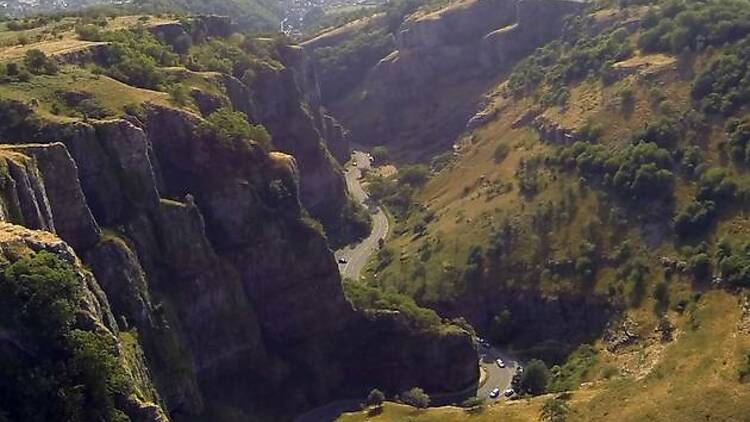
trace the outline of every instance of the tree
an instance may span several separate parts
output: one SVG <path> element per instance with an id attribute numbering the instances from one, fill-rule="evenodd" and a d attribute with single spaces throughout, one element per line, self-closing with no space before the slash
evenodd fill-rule
<path id="1" fill-rule="evenodd" d="M 535 395 L 543 394 L 546 390 L 546 387 L 550 377 L 550 371 L 544 362 L 537 359 L 532 359 L 526 367 L 521 378 L 520 385 L 522 392 L 526 392 Z"/>
<path id="2" fill-rule="evenodd" d="M 259 125 L 252 125 L 248 122 L 247 117 L 244 113 L 234 111 L 227 107 L 223 107 L 210 114 L 207 118 L 205 128 L 219 140 L 225 142 L 232 144 L 240 144 L 251 141 L 255 141 L 266 149 L 270 147 L 270 136 L 263 126 Z"/>
<path id="3" fill-rule="evenodd" d="M 384 164 L 390 160 L 388 148 L 384 146 L 378 146 L 373 148 L 370 154 L 373 158 L 375 164 Z"/>
<path id="4" fill-rule="evenodd" d="M 377 389 L 373 389 L 368 395 L 366 401 L 366 405 L 371 406 L 381 406 L 385 400 L 385 396 L 383 392 Z"/>
<path id="5" fill-rule="evenodd" d="M 567 416 L 569 412 L 569 407 L 563 400 L 556 398 L 553 398 L 546 400 L 540 411 L 539 420 L 543 422 L 564 422 L 567 420 Z"/>
<path id="6" fill-rule="evenodd" d="M 398 175 L 398 180 L 401 185 L 407 184 L 413 187 L 423 186 L 426 182 L 429 174 L 429 169 L 423 165 L 409 165 L 400 169 Z"/>
<path id="7" fill-rule="evenodd" d="M 424 390 L 418 387 L 411 388 L 412 389 L 401 394 L 401 400 L 406 404 L 419 408 L 425 408 L 429 406 L 430 402 L 430 397 L 424 391 Z"/>
<path id="8" fill-rule="evenodd" d="M 25 53 L 24 62 L 29 71 L 35 74 L 54 74 L 58 72 L 58 65 L 52 60 L 42 51 L 38 49 L 31 49 Z"/>

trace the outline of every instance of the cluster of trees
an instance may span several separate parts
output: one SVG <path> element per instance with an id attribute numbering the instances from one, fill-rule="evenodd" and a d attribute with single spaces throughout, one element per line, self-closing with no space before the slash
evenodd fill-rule
<path id="1" fill-rule="evenodd" d="M 249 143 L 254 142 L 267 150 L 271 148 L 271 137 L 262 125 L 251 125 L 248 121 L 248 117 L 244 113 L 232 110 L 231 108 L 224 107 L 217 110 L 206 117 L 203 127 L 204 133 L 234 148 L 244 149 Z"/>
<path id="2" fill-rule="evenodd" d="M 698 187 L 695 198 L 683 209 L 678 212 L 674 219 L 675 231 L 680 237 L 687 238 L 705 233 L 710 227 L 718 213 L 718 209 L 727 209 L 745 201 L 748 196 L 748 187 L 737 178 L 727 167 L 712 167 L 703 172 L 698 181 Z"/>
<path id="3" fill-rule="evenodd" d="M 709 46 L 719 46 L 739 40 L 750 33 L 750 12 L 747 8 L 747 4 L 740 0 L 728 0 L 717 2 L 706 2 L 693 0 L 685 1 L 671 0 L 659 7 L 650 9 L 641 22 L 644 31 L 638 42 L 639 47 L 646 52 L 654 52 L 659 51 L 666 52 L 681 53 L 686 50 L 699 51 Z"/>
<path id="4" fill-rule="evenodd" d="M 367 286 L 361 283 L 351 282 L 345 282 L 344 285 L 346 296 L 356 308 L 366 310 L 386 310 L 399 311 L 402 318 L 415 330 L 432 331 L 439 330 L 441 326 L 441 318 L 431 309 L 423 308 L 417 305 L 412 298 L 389 289 L 383 289 Z"/>
<path id="5" fill-rule="evenodd" d="M 33 74 L 45 74 L 52 75 L 58 73 L 59 69 L 56 61 L 48 56 L 42 51 L 38 49 L 31 49 L 25 53 L 24 62 L 26 69 Z"/>
<path id="6" fill-rule="evenodd" d="M 724 282 L 740 287 L 750 287 L 750 241 L 738 246 L 734 245 L 728 238 L 722 238 L 717 245 L 716 256 L 716 262 L 718 271 Z"/>
<path id="7" fill-rule="evenodd" d="M 126 416 L 115 407 L 115 396 L 126 396 L 132 392 L 127 376 L 117 357 L 117 346 L 111 335 L 97 331 L 84 331 L 76 327 L 76 314 L 84 302 L 81 282 L 69 265 L 50 253 L 40 252 L 30 257 L 24 258 L 5 268 L 0 275 L 0 325 L 11 330 L 13 338 L 23 347 L 7 349 L 0 364 L 0 408 L 9 420 L 127 420 Z M 33 357 L 28 353 L 34 351 Z"/>
<path id="8" fill-rule="evenodd" d="M 553 42 L 540 49 L 517 65 L 508 81 L 508 87 L 511 94 L 517 96 L 530 94 L 543 84 L 547 84 L 549 89 L 541 100 L 547 104 L 564 105 L 567 101 L 569 84 L 594 75 L 609 75 L 608 70 L 613 63 L 626 59 L 633 54 L 634 49 L 628 38 L 628 32 L 623 29 L 617 29 L 592 38 L 582 31 L 569 34 L 562 38 L 569 40 Z"/>
<path id="9" fill-rule="evenodd" d="M 697 75 L 693 83 L 691 95 L 699 104 L 699 108 L 706 113 L 721 114 L 727 116 L 732 114 L 742 107 L 750 103 L 750 37 L 731 47 L 727 53 L 719 56 L 710 62 L 706 69 Z"/>
<path id="10" fill-rule="evenodd" d="M 178 65 L 179 57 L 170 46 L 163 44 L 150 33 L 144 30 L 120 30 L 100 33 L 96 40 L 111 42 L 111 53 L 108 58 L 104 71 L 109 76 L 133 86 L 150 89 L 162 89 L 165 81 L 165 75 L 161 67 Z"/>
<path id="11" fill-rule="evenodd" d="M 562 148 L 554 155 L 549 157 L 549 162 L 570 169 L 576 169 L 579 173 L 624 197 L 636 199 L 661 199 L 668 200 L 673 197 L 673 183 L 674 177 L 672 172 L 673 162 L 670 152 L 653 142 L 639 141 L 618 149 L 614 149 L 601 145 L 578 142 L 568 147 Z"/>
<path id="12" fill-rule="evenodd" d="M 53 75 L 59 73 L 59 67 L 56 61 L 48 56 L 42 51 L 38 49 L 31 49 L 26 52 L 21 63 L 15 62 L 9 62 L 4 64 L 0 64 L 0 83 L 23 82 L 29 81 L 33 75 Z"/>
<path id="13" fill-rule="evenodd" d="M 372 198 L 377 201 L 381 201 L 386 204 L 395 217 L 402 218 L 406 216 L 413 206 L 412 198 L 416 190 L 421 187 L 427 182 L 430 172 L 426 166 L 422 165 L 407 165 L 400 168 L 395 177 L 386 177 L 378 176 L 374 177 L 369 180 L 368 190 Z"/>

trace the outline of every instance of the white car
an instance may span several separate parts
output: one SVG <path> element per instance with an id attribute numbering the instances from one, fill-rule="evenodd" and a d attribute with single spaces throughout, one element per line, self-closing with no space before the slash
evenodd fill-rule
<path id="1" fill-rule="evenodd" d="M 512 388 L 508 388 L 510 389 L 505 390 L 504 395 L 506 397 L 510 397 L 514 395 L 515 393 L 515 392 Z"/>
<path id="2" fill-rule="evenodd" d="M 489 397 L 494 399 L 498 397 L 500 393 L 500 389 L 499 388 L 495 388 L 489 393 Z"/>
<path id="3" fill-rule="evenodd" d="M 499 358 L 496 360 L 496 364 L 501 368 L 505 368 L 506 366 L 503 360 Z"/>

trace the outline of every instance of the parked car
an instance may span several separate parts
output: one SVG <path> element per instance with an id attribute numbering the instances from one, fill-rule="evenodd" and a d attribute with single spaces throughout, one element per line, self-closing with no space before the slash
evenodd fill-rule
<path id="1" fill-rule="evenodd" d="M 344 258 L 339 258 L 338 261 L 339 264 L 347 264 L 348 262 L 348 260 Z"/>
<path id="2" fill-rule="evenodd" d="M 512 388 L 508 388 L 510 389 L 505 390 L 504 395 L 506 397 L 510 397 L 514 395 L 515 393 L 515 392 Z"/>
<path id="3" fill-rule="evenodd" d="M 496 364 L 501 368 L 505 368 L 506 366 L 503 360 L 499 358 L 496 360 Z"/>
<path id="4" fill-rule="evenodd" d="M 499 388 L 495 388 L 489 393 L 489 397 L 494 399 L 498 397 L 500 393 L 500 389 Z"/>

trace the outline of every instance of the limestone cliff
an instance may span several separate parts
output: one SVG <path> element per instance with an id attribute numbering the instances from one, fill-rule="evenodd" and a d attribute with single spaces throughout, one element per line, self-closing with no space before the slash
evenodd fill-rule
<path id="1" fill-rule="evenodd" d="M 472 116 L 482 109 L 486 100 L 485 95 L 508 70 L 525 54 L 560 35 L 566 15 L 580 13 L 585 3 L 569 0 L 465 0 L 431 13 L 418 13 L 405 20 L 395 33 L 396 47 L 370 68 L 359 68 L 359 50 L 368 49 L 363 46 L 337 61 L 352 65 L 348 71 L 361 74 L 363 82 L 346 96 L 326 97 L 326 107 L 351 131 L 352 142 L 372 145 L 385 144 L 408 158 L 424 158 L 446 149 L 465 129 Z M 347 45 L 348 40 L 360 36 L 357 31 L 350 32 L 348 37 L 332 30 L 333 35 L 323 35 L 304 44 L 313 55 L 318 50 Z M 324 66 L 319 72 L 327 71 Z"/>
<path id="2" fill-rule="evenodd" d="M 430 391 L 458 390 L 475 383 L 478 375 L 472 342 L 466 333 L 454 330 L 442 334 L 414 330 L 397 318 L 364 316 L 344 298 L 338 269 L 324 236 L 304 217 L 304 170 L 299 160 L 283 153 L 269 153 L 251 141 L 243 146 L 222 142 L 201 129 L 202 117 L 176 108 L 148 105 L 140 121 L 113 120 L 48 124 L 29 140 L 37 143 L 2 146 L 0 153 L 7 167 L 1 197 L 4 220 L 58 233 L 82 257 L 97 279 L 90 278 L 110 330 L 137 330 L 150 376 L 173 419 L 192 420 L 230 410 L 247 418 L 284 419 L 315 404 L 368 391 L 376 386 L 396 392 L 419 384 Z M 288 129 L 288 143 L 304 156 L 310 145 L 296 146 L 293 142 L 304 133 L 318 133 L 309 114 Z M 289 73 L 284 80 L 292 84 L 295 76 Z M 319 137 L 309 141 L 319 148 Z M 330 161 L 325 149 L 317 151 Z"/>

